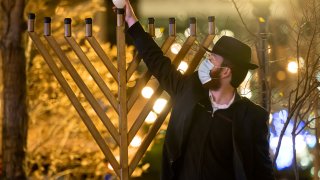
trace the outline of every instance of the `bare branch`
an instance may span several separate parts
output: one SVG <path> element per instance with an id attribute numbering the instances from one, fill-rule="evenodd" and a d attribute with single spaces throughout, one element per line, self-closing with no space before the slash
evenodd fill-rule
<path id="1" fill-rule="evenodd" d="M 309 124 L 315 120 L 319 119 L 320 117 L 320 116 L 313 118 L 307 121 L 305 125 L 296 133 L 296 135 L 300 134 L 302 130 L 304 130 Z"/>
<path id="2" fill-rule="evenodd" d="M 276 160 L 279 154 L 280 149 L 283 137 L 288 126 L 290 122 L 290 118 L 288 116 L 281 131 L 279 136 L 278 145 L 277 144 L 275 155 L 274 154 L 273 166 L 275 166 Z"/>

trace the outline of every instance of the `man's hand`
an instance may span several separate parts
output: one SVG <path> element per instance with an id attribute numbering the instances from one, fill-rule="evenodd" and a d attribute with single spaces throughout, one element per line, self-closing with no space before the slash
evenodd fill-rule
<path id="1" fill-rule="evenodd" d="M 138 20 L 134 12 L 129 0 L 126 0 L 125 11 L 125 20 L 127 23 L 129 28 L 135 23 L 138 21 Z"/>

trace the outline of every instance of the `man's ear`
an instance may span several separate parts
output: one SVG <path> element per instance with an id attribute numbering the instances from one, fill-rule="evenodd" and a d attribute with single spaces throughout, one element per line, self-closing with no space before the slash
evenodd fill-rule
<path id="1" fill-rule="evenodd" d="M 221 73 L 221 78 L 226 78 L 231 77 L 232 73 L 230 68 L 228 67 L 225 68 L 224 67 Z"/>

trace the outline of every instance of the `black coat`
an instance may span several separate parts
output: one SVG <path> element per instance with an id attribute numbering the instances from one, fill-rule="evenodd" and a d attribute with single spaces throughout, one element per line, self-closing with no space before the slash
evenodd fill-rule
<path id="1" fill-rule="evenodd" d="M 204 89 L 196 73 L 189 76 L 184 76 L 179 72 L 175 68 L 168 57 L 164 56 L 161 50 L 149 35 L 145 32 L 139 23 L 136 23 L 128 29 L 128 32 L 134 40 L 135 45 L 140 55 L 146 64 L 149 70 L 158 80 L 162 88 L 169 93 L 172 99 L 173 106 L 164 144 L 163 153 L 162 179 L 171 179 L 174 175 L 174 169 L 176 160 L 180 157 L 183 152 L 182 147 L 186 141 L 186 137 L 188 133 L 193 115 L 194 109 L 198 102 L 204 98 L 208 98 L 208 90 Z M 253 103 L 248 99 L 240 97 L 238 93 L 232 106 L 237 106 L 233 116 L 232 129 L 234 152 L 233 157 L 234 161 L 233 165 L 235 171 L 236 179 L 242 180 L 247 179 L 261 180 L 266 179 L 274 179 L 271 161 L 269 157 L 269 145 L 267 140 L 268 130 L 267 122 L 269 118 L 269 114 L 261 107 Z"/>

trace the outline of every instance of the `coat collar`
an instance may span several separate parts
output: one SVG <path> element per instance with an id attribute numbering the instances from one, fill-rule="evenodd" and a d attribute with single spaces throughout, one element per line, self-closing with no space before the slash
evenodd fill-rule
<path id="1" fill-rule="evenodd" d="M 208 111 L 212 111 L 212 107 L 211 102 L 209 96 L 209 89 L 207 89 L 203 87 L 202 88 L 202 92 L 200 98 L 199 96 L 198 104 L 204 106 Z M 244 97 L 240 96 L 238 92 L 235 89 L 235 95 L 233 103 L 228 107 L 230 108 L 239 102 L 245 99 Z"/>

